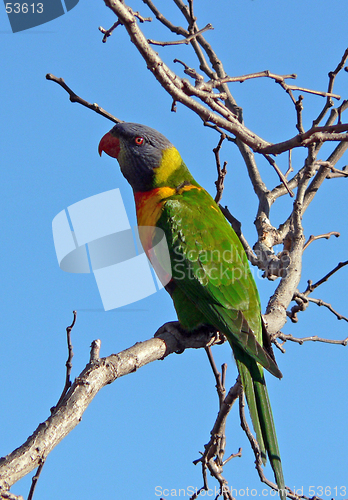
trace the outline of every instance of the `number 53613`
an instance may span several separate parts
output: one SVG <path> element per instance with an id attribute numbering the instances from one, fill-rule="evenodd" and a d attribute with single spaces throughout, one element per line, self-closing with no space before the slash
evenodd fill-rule
<path id="1" fill-rule="evenodd" d="M 23 13 L 25 14 L 30 12 L 31 13 L 39 13 L 39 14 L 43 12 L 43 5 L 44 4 L 40 3 L 35 4 L 35 3 L 30 4 L 26 3 L 6 3 L 6 11 L 8 14 L 13 13 L 17 14 L 19 13 Z"/>

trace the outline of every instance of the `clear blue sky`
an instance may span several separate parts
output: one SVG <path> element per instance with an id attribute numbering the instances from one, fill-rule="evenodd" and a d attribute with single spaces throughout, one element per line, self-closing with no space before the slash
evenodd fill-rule
<path id="1" fill-rule="evenodd" d="M 73 10 L 50 23 L 13 35 L 4 8 L 0 16 L 1 78 L 1 296 L 2 402 L 0 416 L 0 455 L 5 455 L 24 442 L 57 401 L 64 383 L 66 354 L 65 329 L 71 321 L 74 308 L 79 312 L 73 333 L 74 357 L 73 376 L 78 375 L 88 361 L 90 341 L 99 337 L 102 342 L 101 355 L 106 356 L 151 337 L 160 325 L 176 317 L 171 301 L 164 291 L 121 309 L 104 312 L 93 275 L 66 274 L 58 268 L 52 237 L 51 222 L 61 210 L 85 198 L 113 188 L 120 188 L 131 223 L 135 222 L 132 192 L 112 159 L 98 156 L 97 148 L 101 136 L 111 128 L 111 122 L 68 100 L 67 93 L 44 77 L 49 72 L 65 79 L 75 92 L 91 102 L 95 102 L 123 120 L 144 123 L 160 130 L 177 146 L 196 179 L 214 194 L 215 167 L 212 151 L 218 140 L 216 133 L 203 127 L 199 119 L 179 105 L 176 114 L 170 112 L 171 101 L 149 72 L 121 26 L 104 45 L 98 26 L 110 27 L 116 19 L 103 3 L 81 0 Z M 86 412 L 80 425 L 48 456 L 34 499 L 86 498 L 90 496 L 140 499 L 158 498 L 156 491 L 202 486 L 200 466 L 191 465 L 207 441 L 218 408 L 213 378 L 204 351 L 190 351 L 147 366 L 101 391 Z M 347 46 L 346 25 L 348 10 L 346 0 L 325 1 L 227 0 L 216 2 L 195 2 L 200 27 L 211 21 L 215 29 L 205 34 L 232 76 L 268 69 L 279 74 L 298 73 L 298 85 L 316 89 L 327 89 L 327 72 L 334 69 Z M 284 377 L 281 382 L 267 378 L 287 484 L 310 496 L 309 485 L 320 497 L 320 487 L 329 487 L 327 499 L 335 496 L 335 486 L 348 499 L 346 417 L 348 413 L 348 398 L 346 388 L 348 347 L 308 343 L 301 345 L 287 343 L 285 355 L 275 352 Z M 317 280 L 347 256 L 346 180 L 331 180 L 323 188 L 303 220 L 306 236 L 340 230 L 341 238 L 317 241 L 306 250 L 301 291 L 305 288 L 307 279 Z M 261 80 L 232 85 L 232 91 L 244 111 L 246 125 L 267 140 L 276 141 L 295 135 L 295 111 L 287 95 L 271 81 Z M 241 159 L 232 145 L 225 145 L 221 158 L 228 161 L 227 187 L 222 201 L 243 224 L 243 231 L 252 245 L 255 241 L 255 199 Z M 227 453 L 236 453 L 241 445 L 244 455 L 225 466 L 225 474 L 238 499 L 247 487 L 262 492 L 247 440 L 239 426 L 236 408 L 229 417 Z M 330 338 L 347 337 L 347 323 L 340 322 L 327 310 L 312 304 L 296 325 L 286 324 L 283 331 L 298 336 L 314 334 Z M 343 269 L 313 295 L 331 303 L 341 313 L 347 315 L 347 269 Z M 228 362 L 228 384 L 235 382 L 236 370 L 228 345 L 213 348 L 217 363 Z M 175 56 L 194 65 L 189 46 L 157 49 L 169 64 Z M 304 125 L 308 128 L 325 100 L 305 95 Z M 284 197 L 272 215 L 274 223 L 280 223 L 291 208 L 291 199 Z M 264 309 L 275 284 L 257 279 Z M 174 36 L 149 24 L 144 26 L 148 37 L 169 40 Z M 268 165 L 260 161 L 261 172 L 270 188 L 279 181 Z M 335 91 L 347 99 L 347 73 L 340 74 Z M 29 476 L 13 487 L 12 492 L 26 496 L 31 480 Z M 173 13 L 173 22 L 185 24 L 171 5 L 166 13 Z M 149 15 L 141 1 L 135 1 L 132 8 Z M 295 167 L 302 166 L 303 157 L 295 153 Z M 280 158 L 279 165 L 286 171 L 286 158 Z"/>

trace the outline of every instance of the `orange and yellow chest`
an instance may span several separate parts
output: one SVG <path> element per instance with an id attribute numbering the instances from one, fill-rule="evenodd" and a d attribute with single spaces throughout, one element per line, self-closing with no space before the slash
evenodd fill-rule
<path id="1" fill-rule="evenodd" d="M 136 208 L 137 219 L 139 230 L 139 235 L 144 249 L 147 254 L 150 248 L 151 249 L 157 223 L 161 216 L 166 202 L 167 200 L 175 195 L 181 195 L 185 192 L 194 189 L 200 190 L 203 188 L 191 185 L 186 185 L 179 189 L 176 189 L 168 186 L 164 187 L 155 188 L 150 191 L 144 192 L 138 192 L 134 193 Z"/>
<path id="2" fill-rule="evenodd" d="M 134 193 L 138 226 L 155 226 L 161 215 L 165 201 L 171 196 L 175 194 L 175 189 L 168 187 L 161 187 L 145 192 L 140 192 Z"/>
<path id="3" fill-rule="evenodd" d="M 156 225 L 161 216 L 166 200 L 175 193 L 175 189 L 167 187 L 160 187 L 147 192 L 138 192 L 134 194 L 135 199 L 137 219 L 139 231 L 139 236 L 143 247 L 149 259 L 151 260 L 151 252 L 156 230 Z"/>

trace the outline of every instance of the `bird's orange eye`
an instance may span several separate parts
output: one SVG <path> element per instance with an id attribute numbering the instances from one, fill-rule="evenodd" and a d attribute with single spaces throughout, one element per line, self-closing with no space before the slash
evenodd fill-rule
<path id="1" fill-rule="evenodd" d="M 139 136 L 140 137 L 136 137 L 135 140 L 135 144 L 140 145 L 142 145 L 144 142 L 144 138 Z"/>

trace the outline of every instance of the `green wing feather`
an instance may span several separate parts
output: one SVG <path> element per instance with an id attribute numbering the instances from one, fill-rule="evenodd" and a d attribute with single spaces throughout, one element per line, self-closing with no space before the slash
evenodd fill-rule
<path id="1" fill-rule="evenodd" d="M 179 320 L 183 327 L 190 331 L 204 324 L 212 325 L 225 334 L 233 350 L 247 400 L 252 421 L 264 462 L 268 454 L 280 492 L 281 498 L 285 500 L 285 487 L 274 424 L 262 366 L 280 379 L 282 375 L 274 360 L 262 346 L 262 328 L 259 295 L 243 248 L 238 237 L 223 216 L 214 201 L 205 190 L 194 188 L 172 196 L 166 202 L 161 216 L 157 224 L 166 234 L 172 265 L 172 281 L 174 285 L 172 296 Z"/>

